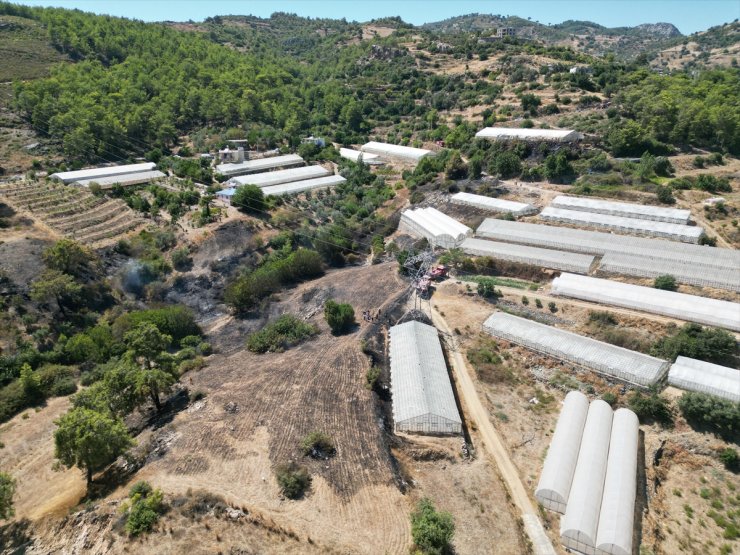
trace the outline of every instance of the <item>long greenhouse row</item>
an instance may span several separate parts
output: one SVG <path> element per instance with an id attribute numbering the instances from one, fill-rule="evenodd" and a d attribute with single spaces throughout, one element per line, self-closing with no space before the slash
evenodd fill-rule
<path id="1" fill-rule="evenodd" d="M 740 404 L 740 370 L 693 359 L 680 355 L 670 369 L 668 376 L 668 383 L 675 387 L 689 391 L 704 393 L 729 400 Z"/>
<path id="2" fill-rule="evenodd" d="M 590 369 L 607 377 L 644 387 L 648 387 L 662 380 L 668 368 L 666 361 L 556 328 L 502 312 L 495 312 L 483 323 L 483 329 L 491 335 L 573 364 Z"/>
<path id="3" fill-rule="evenodd" d="M 323 177 L 332 174 L 329 170 L 319 165 L 311 165 L 309 166 L 273 171 L 268 171 L 235 177 L 229 180 L 228 184 L 235 187 L 249 184 L 261 187 L 266 187 L 308 179 Z"/>
<path id="4" fill-rule="evenodd" d="M 566 196 L 562 195 L 556 197 L 549 205 L 553 207 L 570 210 L 589 212 L 608 215 L 687 225 L 690 219 L 690 210 L 610 201 L 600 199 Z"/>
<path id="5" fill-rule="evenodd" d="M 340 175 L 329 175 L 327 176 L 287 183 L 266 187 L 262 189 L 265 196 L 272 196 L 290 194 L 317 189 L 321 189 L 335 186 L 346 182 L 346 179 Z"/>
<path id="6" fill-rule="evenodd" d="M 552 281 L 552 294 L 567 297 L 658 314 L 707 325 L 720 327 L 735 331 L 740 331 L 740 304 L 731 302 L 630 284 L 568 273 L 564 273 Z"/>
<path id="7" fill-rule="evenodd" d="M 602 258 L 599 269 L 605 273 L 626 275 L 649 278 L 653 278 L 663 275 L 671 275 L 680 283 L 699 286 L 706 286 L 740 292 L 740 265 L 733 268 L 718 268 L 694 264 L 680 258 L 671 259 L 653 258 L 628 254 L 608 253 Z"/>
<path id="8" fill-rule="evenodd" d="M 420 237 L 426 238 L 432 247 L 453 248 L 459 247 L 465 238 L 472 234 L 471 229 L 447 215 L 433 208 L 406 209 L 402 214 L 399 227 Z"/>
<path id="9" fill-rule="evenodd" d="M 542 220 L 606 229 L 623 233 L 649 236 L 690 243 L 698 243 L 703 233 L 703 228 L 699 227 L 656 221 L 617 216 L 557 208 L 549 206 L 542 211 L 539 216 Z"/>
<path id="10" fill-rule="evenodd" d="M 451 202 L 455 204 L 466 205 L 471 206 L 485 210 L 502 213 L 510 213 L 516 216 L 520 216 L 532 214 L 537 211 L 536 207 L 530 204 L 522 203 L 463 192 L 459 192 L 451 197 Z"/>
<path id="11" fill-rule="evenodd" d="M 288 154 L 284 155 L 261 158 L 242 162 L 221 164 L 216 166 L 216 172 L 227 177 L 232 177 L 251 173 L 260 172 L 281 168 L 304 165 L 304 159 L 300 156 L 296 154 Z"/>
<path id="12" fill-rule="evenodd" d="M 460 248 L 467 254 L 478 256 L 486 256 L 496 259 L 539 266 L 563 271 L 587 274 L 594 260 L 593 256 L 589 255 L 524 246 L 473 238 L 468 238 L 463 241 Z"/>

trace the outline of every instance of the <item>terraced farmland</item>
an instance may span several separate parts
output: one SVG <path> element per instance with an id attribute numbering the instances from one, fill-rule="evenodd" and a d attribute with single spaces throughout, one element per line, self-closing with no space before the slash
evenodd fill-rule
<path id="1" fill-rule="evenodd" d="M 140 229 L 148 222 L 131 210 L 122 200 L 96 196 L 84 188 L 59 184 L 28 182 L 22 182 L 0 185 L 0 199 L 18 211 L 26 213 L 59 235 L 71 238 L 96 248 L 112 244 L 123 236 Z"/>

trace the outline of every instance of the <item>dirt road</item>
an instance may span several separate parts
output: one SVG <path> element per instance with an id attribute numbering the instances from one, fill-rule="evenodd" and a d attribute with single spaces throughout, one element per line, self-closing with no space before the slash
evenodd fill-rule
<path id="1" fill-rule="evenodd" d="M 487 412 L 479 398 L 471 377 L 469 369 L 464 358 L 455 346 L 451 344 L 452 363 L 455 376 L 460 388 L 460 394 L 468 419 L 474 423 L 482 438 L 482 446 L 494 460 L 504 481 L 513 501 L 520 511 L 526 533 L 531 541 L 533 550 L 536 555 L 555 555 L 556 553 L 544 529 L 535 509 L 500 437 L 491 422 Z M 443 317 L 433 307 L 431 313 L 434 324 L 445 333 L 453 335 Z"/>

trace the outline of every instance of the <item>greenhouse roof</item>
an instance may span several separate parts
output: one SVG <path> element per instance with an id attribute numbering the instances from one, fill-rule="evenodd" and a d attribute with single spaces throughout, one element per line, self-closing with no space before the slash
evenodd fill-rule
<path id="1" fill-rule="evenodd" d="M 425 208 L 410 209 L 403 211 L 401 221 L 407 224 L 418 233 L 425 237 L 435 246 L 441 246 L 447 248 L 458 246 L 463 239 L 472 233 L 472 230 L 463 224 L 434 208 L 429 207 Z"/>
<path id="2" fill-rule="evenodd" d="M 340 148 L 340 156 L 346 159 L 356 162 L 359 160 L 360 155 L 362 155 L 362 162 L 369 164 L 376 164 L 380 162 L 378 154 L 373 154 L 368 152 L 364 152 L 352 149 L 344 148 Z"/>
<path id="3" fill-rule="evenodd" d="M 346 182 L 346 179 L 340 175 L 330 175 L 328 176 L 303 180 L 266 187 L 262 189 L 265 196 L 272 196 L 288 194 L 335 186 Z"/>
<path id="4" fill-rule="evenodd" d="M 104 188 L 112 186 L 117 184 L 122 186 L 139 184 L 149 182 L 155 179 L 167 177 L 162 171 L 155 170 L 130 173 L 115 176 L 109 176 L 75 181 L 74 183 L 83 186 L 89 186 L 94 182 Z"/>
<path id="5" fill-rule="evenodd" d="M 452 389 L 444 357 L 436 328 L 416 321 L 410 321 L 390 328 L 390 355 L 394 421 L 399 422 L 429 414 L 433 414 L 457 423 L 461 421 Z"/>
<path id="6" fill-rule="evenodd" d="M 98 178 L 128 174 L 153 170 L 157 165 L 148 161 L 147 163 L 100 167 L 90 168 L 81 170 L 53 173 L 50 177 L 59 179 L 65 183 L 69 183 L 82 180 L 92 180 Z"/>
<path id="7" fill-rule="evenodd" d="M 656 236 L 684 242 L 697 243 L 704 232 L 703 228 L 696 226 L 689 226 L 672 223 L 603 214 L 556 208 L 548 206 L 539 215 L 542 219 L 593 227 L 597 227 L 615 230 L 627 233 Z"/>
<path id="8" fill-rule="evenodd" d="M 429 150 L 405 146 L 379 142 L 371 141 L 361 147 L 361 152 L 367 152 L 379 155 L 407 159 L 417 161 L 426 156 L 433 155 L 433 152 Z"/>
<path id="9" fill-rule="evenodd" d="M 517 245 L 476 238 L 466 238 L 459 247 L 467 254 L 478 256 L 488 256 L 499 259 L 544 267 L 558 270 L 584 273 L 588 273 L 595 256 L 564 251 Z"/>
<path id="10" fill-rule="evenodd" d="M 577 275 L 568 273 L 563 273 L 552 281 L 552 294 L 648 312 L 713 326 L 721 327 L 740 332 L 740 304 L 731 302 L 630 284 L 609 280 Z"/>
<path id="11" fill-rule="evenodd" d="M 235 186 L 251 184 L 261 187 L 272 186 L 306 179 L 326 176 L 332 174 L 329 170 L 319 165 L 311 165 L 295 168 L 257 173 L 230 178 L 228 183 Z"/>
<path id="12" fill-rule="evenodd" d="M 649 386 L 661 380 L 668 366 L 666 361 L 543 324 L 502 312 L 495 312 L 483 323 L 483 329 L 492 335 L 574 364 L 588 368 L 607 376 L 642 386 Z"/>
<path id="13" fill-rule="evenodd" d="M 458 204 L 468 205 L 497 212 L 509 212 L 518 215 L 530 214 L 536 212 L 536 208 L 532 205 L 518 202 L 478 195 L 462 192 L 458 192 L 450 198 L 452 202 Z"/>
<path id="14" fill-rule="evenodd" d="M 691 391 L 702 392 L 724 398 L 737 403 L 740 402 L 740 370 L 722 366 L 707 362 L 679 356 L 670 369 L 668 377 L 668 383 L 673 386 Z"/>
<path id="15" fill-rule="evenodd" d="M 229 163 L 216 166 L 216 172 L 228 177 L 267 170 L 282 167 L 300 165 L 304 163 L 303 158 L 295 154 L 289 154 L 278 156 L 261 158 L 237 163 Z"/>
<path id="16" fill-rule="evenodd" d="M 600 199 L 566 196 L 561 195 L 556 197 L 551 203 L 552 207 L 635 218 L 685 224 L 689 222 L 690 216 L 690 210 L 654 206 L 610 201 Z"/>
<path id="17" fill-rule="evenodd" d="M 578 140 L 582 138 L 581 134 L 573 130 L 540 129 L 530 128 L 515 128 L 493 127 L 486 127 L 475 134 L 476 138 L 481 138 L 503 140 L 516 140 L 514 139 L 524 140 L 561 141 L 566 142 Z"/>

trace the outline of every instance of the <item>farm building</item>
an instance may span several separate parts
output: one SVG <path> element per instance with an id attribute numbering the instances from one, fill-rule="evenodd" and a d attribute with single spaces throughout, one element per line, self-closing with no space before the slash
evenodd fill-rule
<path id="1" fill-rule="evenodd" d="M 552 281 L 552 294 L 556 295 L 653 313 L 707 325 L 720 327 L 740 332 L 740 304 L 731 302 L 630 284 L 585 276 L 564 273 Z"/>
<path id="2" fill-rule="evenodd" d="M 361 147 L 362 153 L 369 153 L 378 155 L 384 158 L 393 159 L 398 159 L 413 162 L 417 162 L 427 156 L 433 155 L 433 152 L 429 150 L 393 144 L 371 141 Z"/>
<path id="3" fill-rule="evenodd" d="M 716 268 L 708 264 L 704 266 L 698 265 L 686 259 L 680 258 L 671 259 L 659 258 L 652 259 L 646 256 L 637 256 L 629 254 L 607 253 L 602 259 L 599 267 L 600 271 L 610 274 L 626 275 L 649 278 L 654 278 L 664 275 L 671 275 L 680 283 L 699 286 L 706 286 L 740 292 L 740 273 L 737 266 L 733 268 Z M 729 249 L 713 249 L 713 251 L 725 252 Z"/>
<path id="4" fill-rule="evenodd" d="M 462 433 L 462 423 L 457 407 L 437 331 L 434 327 L 415 321 L 410 321 L 390 328 L 390 356 L 394 427 L 395 431 L 425 433 L 458 434 Z"/>
<path id="5" fill-rule="evenodd" d="M 655 277 L 652 268 L 660 266 L 660 272 L 656 275 L 671 274 L 679 281 L 696 285 L 703 285 L 733 290 L 740 290 L 740 276 L 736 270 L 740 265 L 740 251 L 639 237 L 521 222 L 492 219 L 486 219 L 477 229 L 476 236 L 506 242 L 604 256 L 601 269 L 611 256 L 628 256 L 628 260 L 620 260 L 621 264 L 615 264 L 614 273 L 646 277 Z"/>
<path id="6" fill-rule="evenodd" d="M 690 217 L 690 210 L 610 201 L 599 199 L 576 197 L 560 195 L 551 202 L 550 206 L 563 209 L 596 213 L 609 215 L 685 225 L 689 223 Z"/>
<path id="7" fill-rule="evenodd" d="M 235 177 L 228 181 L 228 185 L 235 186 L 251 184 L 261 187 L 265 187 L 331 175 L 330 171 L 319 165 L 311 165 L 302 167 L 256 173 Z"/>
<path id="8" fill-rule="evenodd" d="M 91 181 L 103 178 L 151 171 L 155 169 L 156 164 L 149 162 L 145 163 L 92 168 L 75 171 L 61 172 L 54 173 L 49 177 L 61 180 L 65 184 L 82 181 Z"/>
<path id="9" fill-rule="evenodd" d="M 455 248 L 459 246 L 465 238 L 472 234 L 471 229 L 447 215 L 433 208 L 419 208 L 414 210 L 410 209 L 406 210 L 402 213 L 399 228 L 405 230 L 418 236 L 426 238 L 432 247 Z"/>
<path id="10" fill-rule="evenodd" d="M 166 177 L 165 174 L 157 170 L 152 170 L 115 176 L 102 177 L 91 179 L 87 179 L 75 181 L 74 184 L 82 186 L 88 187 L 93 183 L 97 183 L 103 189 L 111 188 L 117 184 L 123 187 L 149 183 L 157 179 Z"/>
<path id="11" fill-rule="evenodd" d="M 477 256 L 487 256 L 495 259 L 504 260 L 559 270 L 587 274 L 594 260 L 594 256 L 563 251 L 516 245 L 476 238 L 466 238 L 459 247 L 467 254 Z"/>
<path id="12" fill-rule="evenodd" d="M 645 387 L 655 384 L 663 378 L 668 368 L 666 361 L 556 328 L 502 312 L 495 312 L 483 323 L 483 330 L 493 336 L 500 338 L 563 361 L 587 368 L 613 379 Z"/>
<path id="13" fill-rule="evenodd" d="M 265 196 L 275 196 L 303 192 L 315 189 L 320 189 L 332 187 L 346 182 L 345 178 L 339 175 L 329 175 L 329 176 L 314 178 L 271 186 L 262 188 Z"/>
<path id="14" fill-rule="evenodd" d="M 227 177 L 231 177 L 276 169 L 304 165 L 303 158 L 295 154 L 284 155 L 250 160 L 238 163 L 233 163 L 221 164 L 216 166 L 216 172 Z"/>
<path id="15" fill-rule="evenodd" d="M 585 395 L 577 391 L 572 391 L 567 394 L 549 447 L 535 495 L 536 499 L 546 508 L 564 514 L 577 462 L 585 423 L 589 407 L 589 401 Z"/>
<path id="16" fill-rule="evenodd" d="M 340 148 L 340 156 L 357 163 L 362 156 L 362 162 L 369 165 L 381 165 L 384 163 L 377 154 L 368 153 L 346 148 Z"/>
<path id="17" fill-rule="evenodd" d="M 670 369 L 668 376 L 668 383 L 673 386 L 684 390 L 705 393 L 735 402 L 740 404 L 740 370 L 689 358 L 680 355 Z"/>
<path id="18" fill-rule="evenodd" d="M 583 135 L 573 130 L 558 130 L 550 129 L 487 127 L 476 133 L 475 138 L 487 139 L 499 141 L 511 141 L 516 140 L 538 142 L 548 142 L 569 143 L 576 142 L 582 139 Z"/>
<path id="19" fill-rule="evenodd" d="M 550 206 L 541 211 L 539 216 L 544 220 L 577 225 L 587 227 L 595 227 L 624 233 L 657 237 L 690 243 L 698 243 L 703 233 L 703 228 L 699 227 L 625 217 L 556 208 Z"/>
<path id="20" fill-rule="evenodd" d="M 521 216 L 535 213 L 538 210 L 533 205 L 478 195 L 463 192 L 459 192 L 451 197 L 451 202 L 457 204 L 471 206 L 495 212 L 506 213 L 510 213 L 516 216 Z"/>
<path id="21" fill-rule="evenodd" d="M 230 204 L 232 198 L 236 191 L 236 187 L 232 187 L 223 189 L 215 193 L 216 198 Z"/>

